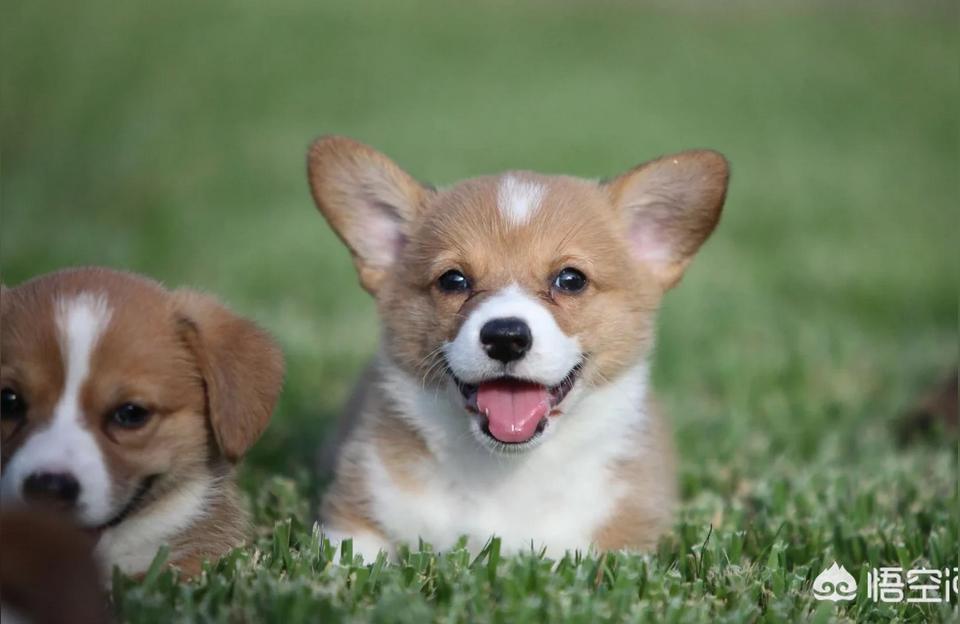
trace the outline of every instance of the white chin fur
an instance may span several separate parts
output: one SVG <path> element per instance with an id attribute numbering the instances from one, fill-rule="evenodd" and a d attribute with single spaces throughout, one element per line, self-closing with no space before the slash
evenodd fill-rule
<path id="1" fill-rule="evenodd" d="M 96 548 L 96 555 L 102 566 L 109 571 L 115 565 L 129 575 L 146 571 L 161 546 L 169 543 L 172 538 L 207 514 L 207 505 L 210 493 L 218 487 L 217 480 L 205 474 L 196 478 L 180 482 L 173 491 L 168 493 L 159 501 L 104 532 Z M 178 553 L 172 551 L 171 558 L 175 558 Z"/>
<path id="2" fill-rule="evenodd" d="M 632 432 L 645 426 L 646 365 L 641 363 L 600 388 L 577 384 L 566 398 L 564 413 L 551 423 L 533 447 L 521 454 L 491 453 L 487 443 L 469 432 L 471 418 L 452 382 L 440 390 L 423 386 L 419 379 L 403 371 L 381 353 L 384 380 L 380 390 L 402 418 L 420 432 L 432 456 L 413 470 L 419 485 L 416 493 L 399 486 L 380 458 L 375 444 L 367 444 L 363 456 L 373 515 L 393 542 L 415 544 L 420 537 L 442 550 L 450 547 L 463 535 L 470 537 L 470 546 L 479 548 L 492 533 L 502 537 L 505 551 L 514 552 L 530 548 L 532 536 L 535 549 L 546 546 L 551 556 L 560 556 L 567 550 L 589 548 L 596 527 L 607 517 L 614 503 L 625 493 L 611 477 L 610 464 L 636 448 Z"/>
<path id="3" fill-rule="evenodd" d="M 505 376 L 511 376 L 551 386 L 559 384 L 581 360 L 582 354 L 577 337 L 567 336 L 557 324 L 551 312 L 515 284 L 511 284 L 492 296 L 473 311 L 460 329 L 454 340 L 444 345 L 444 353 L 450 369 L 457 378 L 466 383 L 477 383 L 487 379 Z M 479 337 L 481 327 L 490 320 L 511 317 L 522 319 L 529 326 L 533 339 L 531 348 L 522 359 L 505 364 L 489 357 L 483 349 Z"/>

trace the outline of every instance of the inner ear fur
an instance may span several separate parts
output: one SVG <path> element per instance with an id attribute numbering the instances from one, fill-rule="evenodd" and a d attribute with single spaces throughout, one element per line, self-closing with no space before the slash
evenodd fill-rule
<path id="1" fill-rule="evenodd" d="M 309 151 L 307 161 L 308 177 L 313 198 L 318 209 L 350 251 L 363 288 L 375 295 L 386 273 L 395 261 L 411 233 L 410 229 L 433 190 L 423 186 L 385 155 L 366 145 L 345 137 L 327 136 L 316 139 Z"/>
<path id="2" fill-rule="evenodd" d="M 671 288 L 679 281 L 693 256 L 713 231 L 720 218 L 729 180 L 729 164 L 724 156 L 713 150 L 690 150 L 647 162 L 603 184 L 616 208 L 624 216 L 632 252 L 636 260 L 650 269 L 664 290 Z"/>
<path id="3" fill-rule="evenodd" d="M 284 363 L 281 350 L 269 335 L 252 322 L 236 315 L 211 296 L 190 290 L 179 290 L 174 293 L 177 320 L 181 336 L 193 353 L 204 381 L 207 399 L 208 416 L 218 447 L 230 462 L 237 462 L 257 440 L 268 425 L 282 386 Z"/>

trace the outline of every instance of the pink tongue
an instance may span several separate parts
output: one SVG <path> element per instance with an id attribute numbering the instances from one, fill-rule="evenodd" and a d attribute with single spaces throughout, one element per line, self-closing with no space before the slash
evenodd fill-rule
<path id="1" fill-rule="evenodd" d="M 550 406 L 547 388 L 538 384 L 509 380 L 480 383 L 476 399 L 479 412 L 487 415 L 490 434 L 502 442 L 513 443 L 524 442 L 532 438 L 541 419 L 545 417 Z"/>

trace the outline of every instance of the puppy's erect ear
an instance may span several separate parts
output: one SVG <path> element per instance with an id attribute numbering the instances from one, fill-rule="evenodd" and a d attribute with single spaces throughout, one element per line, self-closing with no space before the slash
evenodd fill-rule
<path id="1" fill-rule="evenodd" d="M 632 252 L 637 261 L 650 269 L 665 291 L 677 283 L 695 253 L 711 233 L 719 220 L 727 189 L 729 169 L 726 159 L 718 152 L 707 150 L 693 150 L 660 158 L 641 165 L 604 184 L 615 206 L 625 215 Z"/>
<path id="2" fill-rule="evenodd" d="M 218 445 L 225 457 L 232 462 L 237 461 L 259 437 L 269 422 L 282 385 L 284 366 L 282 353 L 270 336 L 253 323 L 234 314 L 211 296 L 188 290 L 179 290 L 174 293 L 177 317 L 182 337 L 194 353 L 206 388 L 208 415 Z"/>
<path id="3" fill-rule="evenodd" d="M 308 176 L 313 197 L 318 209 L 350 250 L 363 287 L 374 296 L 384 276 L 399 254 L 410 233 L 410 226 L 433 191 L 421 185 L 386 156 L 368 146 L 344 137 L 329 136 L 315 140 L 308 153 Z"/>

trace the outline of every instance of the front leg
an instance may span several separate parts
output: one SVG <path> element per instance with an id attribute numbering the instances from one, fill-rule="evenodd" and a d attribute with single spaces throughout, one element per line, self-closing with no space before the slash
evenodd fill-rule
<path id="1" fill-rule="evenodd" d="M 368 498 L 364 482 L 349 471 L 344 471 L 339 474 L 324 498 L 320 511 L 320 525 L 323 533 L 337 549 L 336 559 L 338 562 L 343 540 L 353 538 L 353 553 L 361 555 L 365 564 L 373 563 L 380 551 L 384 551 L 390 559 L 396 555 L 383 529 L 368 514 Z M 344 478 L 349 475 L 355 478 Z"/>

